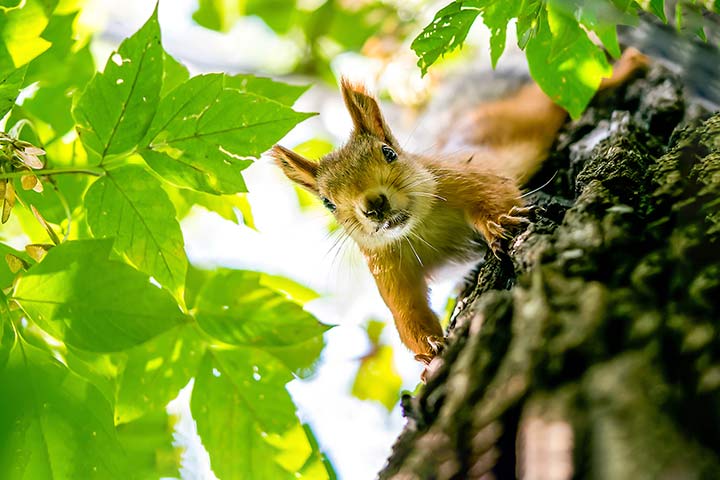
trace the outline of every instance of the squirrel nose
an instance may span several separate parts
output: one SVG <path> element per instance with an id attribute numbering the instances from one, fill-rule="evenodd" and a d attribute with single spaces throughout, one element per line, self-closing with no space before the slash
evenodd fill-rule
<path id="1" fill-rule="evenodd" d="M 389 210 L 390 204 L 387 197 L 383 194 L 380 194 L 375 196 L 370 197 L 366 197 L 365 201 L 366 205 L 365 209 L 364 214 L 369 218 L 381 219 Z"/>

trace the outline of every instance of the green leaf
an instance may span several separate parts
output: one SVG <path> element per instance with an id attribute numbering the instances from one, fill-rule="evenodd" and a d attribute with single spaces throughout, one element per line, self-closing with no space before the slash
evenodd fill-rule
<path id="1" fill-rule="evenodd" d="M 56 136 L 61 136 L 74 127 L 74 121 L 71 113 L 73 95 L 88 83 L 96 72 L 95 64 L 88 44 L 83 46 L 74 41 L 73 27 L 78 15 L 78 11 L 67 15 L 53 15 L 42 36 L 53 44 L 50 48 L 30 63 L 24 85 L 36 83 L 37 91 L 23 102 L 23 108 L 39 119 L 49 124 L 54 130 Z"/>
<path id="2" fill-rule="evenodd" d="M 198 5 L 198 9 L 193 13 L 192 17 L 199 25 L 212 30 L 224 32 L 228 31 L 240 16 L 240 7 L 244 2 L 221 0 L 199 0 Z"/>
<path id="3" fill-rule="evenodd" d="M 75 44 L 73 27 L 79 12 L 74 12 L 67 15 L 54 15 L 49 17 L 47 25 L 40 36 L 51 44 L 49 48 L 31 62 L 28 69 L 27 84 L 37 81 L 48 84 L 56 84 L 65 83 L 72 74 L 68 64 L 64 63 L 72 54 Z M 95 74 L 94 69 L 89 75 Z"/>
<path id="4" fill-rule="evenodd" d="M 49 354 L 20 340 L 13 349 L 7 364 L 0 372 L 0 430 L 4 439 L 0 444 L 0 477 L 7 480 L 22 479 L 52 479 L 56 480 L 126 478 L 131 477 L 126 458 L 116 436 L 110 405 L 94 386 L 71 372 Z"/>
<path id="5" fill-rule="evenodd" d="M 293 85 L 276 81 L 271 79 L 248 74 L 240 74 L 225 77 L 225 87 L 237 90 L 244 93 L 251 93 L 265 97 L 288 106 L 292 106 L 299 97 L 309 89 L 309 85 Z"/>
<path id="6" fill-rule="evenodd" d="M 568 111 L 573 118 L 578 118 L 594 95 L 603 77 L 609 76 L 612 70 L 603 52 L 590 39 L 574 18 L 548 4 L 546 10 L 542 10 L 535 25 L 531 26 L 518 21 L 518 30 L 531 31 L 535 34 L 529 37 L 526 50 L 530 72 L 533 78 L 549 97 Z"/>
<path id="7" fill-rule="evenodd" d="M 483 21 L 490 31 L 491 35 L 490 41 L 491 61 L 493 68 L 495 68 L 500 57 L 504 51 L 506 44 L 506 32 L 508 23 L 514 18 L 518 16 L 520 9 L 521 2 L 504 2 L 496 1 L 483 9 L 482 16 Z"/>
<path id="8" fill-rule="evenodd" d="M 169 92 L 189 79 L 189 72 L 187 68 L 166 52 L 163 52 L 163 81 L 160 95 L 163 97 Z"/>
<path id="9" fill-rule="evenodd" d="M 184 243 L 179 224 L 175 217 L 175 209 L 158 180 L 148 173 L 141 166 L 129 165 L 111 171 L 93 183 L 85 194 L 85 205 L 87 209 L 87 220 L 94 236 L 98 238 L 114 238 L 114 248 L 140 270 L 152 276 L 178 299 L 182 298 L 187 267 L 187 259 L 184 249 Z"/>
<path id="10" fill-rule="evenodd" d="M 372 400 L 381 403 L 388 411 L 392 411 L 399 399 L 399 394 L 402 384 L 402 380 L 397 371 L 394 364 L 392 347 L 384 344 L 362 359 L 352 387 L 352 395 L 361 400 Z"/>
<path id="11" fill-rule="evenodd" d="M 123 154 L 135 148 L 143 137 L 151 121 L 158 102 L 163 76 L 163 53 L 156 10 L 145 25 L 132 36 L 122 42 L 117 52 L 112 54 L 108 60 L 103 73 L 96 74 L 73 109 L 79 135 L 85 147 L 99 156 L 101 163 L 108 155 Z"/>
<path id="12" fill-rule="evenodd" d="M 321 353 L 325 345 L 323 336 L 317 336 L 301 342 L 289 345 L 275 346 L 273 347 L 267 346 L 262 349 L 271 354 L 281 362 L 290 371 L 299 378 L 304 379 L 314 375 L 317 369 Z"/>
<path id="13" fill-rule="evenodd" d="M 22 1 L 23 0 L 0 0 L 0 7 L 7 9 L 17 8 Z"/>
<path id="14" fill-rule="evenodd" d="M 182 450 L 178 447 L 173 446 L 173 435 L 174 421 L 164 410 L 144 416 L 129 423 L 122 424 L 117 427 L 119 441 L 127 454 L 129 463 L 133 466 L 133 479 L 146 480 L 156 480 L 160 477 L 170 477 L 177 478 L 181 477 L 179 470 Z"/>
<path id="15" fill-rule="evenodd" d="M 313 373 L 324 345 L 323 333 L 331 327 L 320 323 L 296 303 L 287 299 L 287 288 L 299 292 L 291 287 L 294 282 L 287 280 L 281 282 L 278 277 L 271 277 L 260 273 L 244 271 L 220 271 L 206 282 L 195 301 L 196 317 L 199 325 L 212 336 L 224 342 L 240 346 L 251 346 L 261 348 L 272 355 L 300 378 L 305 378 Z M 299 294 L 309 296 L 308 291 Z"/>
<path id="16" fill-rule="evenodd" d="M 312 428 L 307 424 L 302 424 L 307 438 L 311 445 L 313 452 L 300 471 L 301 477 L 299 478 L 337 480 L 337 475 L 331 462 L 327 456 L 321 451 Z"/>
<path id="17" fill-rule="evenodd" d="M 520 49 L 526 49 L 528 41 L 536 36 L 539 23 L 540 14 L 545 12 L 544 5 L 541 0 L 525 0 L 521 7 L 516 25 L 516 29 L 517 43 Z"/>
<path id="18" fill-rule="evenodd" d="M 27 67 L 15 68 L 11 63 L 6 55 L 4 45 L 0 44 L 0 118 L 4 117 L 12 108 L 23 84 Z"/>
<path id="19" fill-rule="evenodd" d="M 16 67 L 22 67 L 49 48 L 51 43 L 40 36 L 48 24 L 48 16 L 40 0 L 25 0 L 20 8 L 15 8 L 8 10 L 0 9 L 0 37 L 4 43 L 11 62 Z"/>
<path id="20" fill-rule="evenodd" d="M 52 249 L 42 261 L 27 271 L 18 281 L 12 297 L 22 308 L 31 320 L 52 335 L 78 348 L 99 352 L 112 352 L 126 349 L 144 342 L 184 322 L 186 318 L 170 295 L 165 291 L 152 285 L 146 275 L 121 262 L 107 259 L 113 244 L 106 240 L 85 240 L 66 242 Z"/>
<path id="21" fill-rule="evenodd" d="M 575 16 L 585 28 L 596 33 L 598 37 L 611 55 L 616 58 L 619 58 L 621 53 L 617 35 L 617 25 L 622 24 L 632 25 L 637 22 L 637 11 L 635 7 L 621 1 L 603 2 L 586 1 L 574 11 L 570 10 L 569 6 L 565 5 L 568 10 L 567 15 Z"/>
<path id="22" fill-rule="evenodd" d="M 204 346 L 197 331 L 187 326 L 179 326 L 149 341 L 118 355 L 124 359 L 124 367 L 119 379 L 115 409 L 115 423 L 119 424 L 134 421 L 149 412 L 163 411 L 167 405 L 191 379 L 196 373 L 203 354 Z"/>
<path id="23" fill-rule="evenodd" d="M 211 270 L 201 269 L 189 263 L 188 273 L 186 279 L 185 300 L 188 310 L 194 309 L 199 293 L 208 281 L 214 276 L 215 272 Z"/>
<path id="24" fill-rule="evenodd" d="M 297 20 L 300 12 L 296 5 L 296 0 L 244 0 L 245 11 L 244 15 L 254 15 L 259 17 L 274 31 L 279 34 L 286 34 L 294 25 L 303 23 Z M 313 14 L 317 13 L 316 9 Z M 339 10 L 336 5 L 336 10 Z"/>
<path id="25" fill-rule="evenodd" d="M 665 4 L 664 0 L 650 0 L 646 8 L 650 7 L 649 8 L 650 12 L 655 15 L 665 23 L 668 21 L 665 12 Z"/>
<path id="26" fill-rule="evenodd" d="M 110 405 L 114 407 L 117 394 L 117 379 L 121 365 L 117 364 L 115 359 L 112 354 L 100 354 L 75 348 L 69 345 L 65 345 L 66 351 L 63 356 L 65 364 L 75 373 L 81 377 L 91 382 L 104 396 Z"/>
<path id="27" fill-rule="evenodd" d="M 11 351 L 12 351 L 15 345 L 16 337 L 15 331 L 11 322 L 11 318 L 6 296 L 0 288 L 0 372 L 5 367 Z"/>
<path id="28" fill-rule="evenodd" d="M 296 478 L 294 474 L 302 468 L 313 451 L 295 415 L 295 408 L 284 386 L 292 377 L 272 356 L 258 349 L 249 348 L 227 351 L 213 351 L 206 354 L 195 381 L 191 402 L 192 414 L 197 423 L 198 432 L 210 456 L 212 468 L 216 475 L 224 480 L 255 478 L 272 479 Z"/>
<path id="29" fill-rule="evenodd" d="M 271 289 L 284 294 L 289 298 L 297 302 L 301 305 L 320 297 L 320 294 L 309 288 L 283 276 L 260 273 L 260 284 Z"/>
<path id="30" fill-rule="evenodd" d="M 246 191 L 245 185 L 240 172 L 252 162 L 249 157 L 258 157 L 297 124 L 312 115 L 295 112 L 283 104 L 259 96 L 224 87 L 225 77 L 219 73 L 193 77 L 163 98 L 145 140 L 147 147 L 140 151 L 147 164 L 166 180 L 180 187 L 189 188 L 214 194 L 226 194 Z"/>
<path id="31" fill-rule="evenodd" d="M 190 213 L 191 208 L 196 205 L 201 207 L 210 212 L 216 213 L 223 218 L 237 224 L 244 224 L 251 228 L 255 228 L 250 204 L 246 194 L 222 195 L 215 195 L 193 190 L 178 188 L 166 183 L 163 186 L 170 197 L 175 206 L 178 216 L 181 220 Z"/>
<path id="32" fill-rule="evenodd" d="M 196 305 L 196 318 L 201 327 L 212 336 L 227 343 L 243 346 L 272 347 L 293 345 L 322 335 L 329 327 L 320 323 L 309 313 L 296 303 L 286 299 L 284 295 L 273 289 L 262 285 L 262 275 L 253 271 L 220 271 L 208 282 L 199 294 Z"/>
<path id="33" fill-rule="evenodd" d="M 474 21 L 481 12 L 481 7 L 489 2 L 481 0 L 456 0 L 437 12 L 433 20 L 412 42 L 411 47 L 419 57 L 418 64 L 424 76 L 427 72 L 428 68 L 441 56 L 454 50 L 462 45 Z"/>

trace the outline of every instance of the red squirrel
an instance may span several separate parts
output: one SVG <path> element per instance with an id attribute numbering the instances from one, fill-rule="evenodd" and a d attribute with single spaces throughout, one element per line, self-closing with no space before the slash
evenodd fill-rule
<path id="1" fill-rule="evenodd" d="M 440 267 L 448 262 L 468 260 L 478 253 L 476 239 L 479 234 L 495 255 L 501 253 L 501 241 L 515 228 L 527 222 L 528 207 L 523 203 L 521 187 L 541 165 L 568 113 L 556 104 L 534 83 L 529 83 L 509 97 L 483 104 L 457 119 L 440 139 L 440 144 L 451 141 L 466 147 L 462 154 L 415 154 L 404 150 L 393 135 L 383 116 L 377 101 L 361 86 L 342 78 L 341 85 L 342 95 L 354 126 L 348 143 L 315 162 L 277 144 L 270 153 L 287 177 L 319 197 L 358 246 L 367 262 L 382 297 L 392 313 L 402 342 L 414 353 L 417 360 L 427 364 L 441 351 L 444 341 L 440 323 L 428 303 L 428 278 Z M 603 80 L 600 89 L 612 88 L 622 83 L 648 61 L 636 50 L 628 48 L 615 66 L 612 77 Z"/>

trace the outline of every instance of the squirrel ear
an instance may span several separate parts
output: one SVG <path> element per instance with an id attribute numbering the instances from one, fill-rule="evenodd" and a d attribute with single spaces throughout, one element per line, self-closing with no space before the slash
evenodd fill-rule
<path id="1" fill-rule="evenodd" d="M 286 148 L 279 145 L 274 145 L 270 152 L 270 156 L 274 159 L 276 163 L 283 171 L 288 178 L 314 193 L 318 194 L 316 177 L 317 175 L 317 163 L 310 160 Z"/>
<path id="2" fill-rule="evenodd" d="M 397 147 L 397 143 L 385 121 L 377 102 L 372 96 L 370 96 L 362 85 L 352 84 L 348 79 L 343 77 L 341 81 L 342 94 L 346 107 L 352 118 L 354 126 L 356 132 L 368 134 L 376 137 L 386 143 Z"/>

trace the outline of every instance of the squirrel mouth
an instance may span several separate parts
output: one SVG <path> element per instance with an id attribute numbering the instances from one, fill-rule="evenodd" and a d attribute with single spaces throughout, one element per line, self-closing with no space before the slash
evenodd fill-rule
<path id="1" fill-rule="evenodd" d="M 405 211 L 401 211 L 392 215 L 388 218 L 381 222 L 379 222 L 376 228 L 376 233 L 381 231 L 385 231 L 400 227 L 404 225 L 408 221 L 410 217 L 409 213 Z"/>

